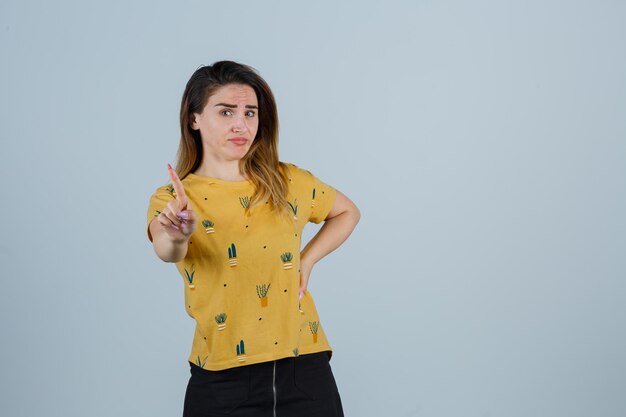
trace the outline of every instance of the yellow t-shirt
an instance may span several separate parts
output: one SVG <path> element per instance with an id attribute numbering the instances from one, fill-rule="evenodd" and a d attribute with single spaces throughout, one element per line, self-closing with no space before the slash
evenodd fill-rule
<path id="1" fill-rule="evenodd" d="M 307 222 L 319 223 L 325 219 L 336 198 L 336 190 L 318 179 L 308 171 L 286 163 L 289 188 L 288 199 L 291 215 L 289 219 L 270 212 L 268 202 L 249 208 L 250 199 L 254 191 L 254 185 L 248 181 L 233 182 L 191 174 L 184 178 L 182 182 L 192 208 L 198 216 L 198 225 L 189 240 L 186 257 L 175 265 L 183 278 L 185 307 L 188 315 L 195 319 L 196 325 L 189 361 L 208 370 L 219 370 L 305 354 L 326 351 L 333 353 L 322 328 L 311 294 L 307 291 L 299 302 L 301 233 Z M 158 188 L 151 197 L 147 214 L 147 226 L 175 196 L 170 184 Z"/>

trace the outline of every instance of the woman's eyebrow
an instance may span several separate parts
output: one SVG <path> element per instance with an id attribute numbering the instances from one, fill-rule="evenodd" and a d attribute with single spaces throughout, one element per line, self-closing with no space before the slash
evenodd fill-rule
<path id="1" fill-rule="evenodd" d="M 237 105 L 225 103 L 218 103 L 214 106 L 216 107 L 221 106 L 231 108 L 237 108 Z M 258 109 L 258 107 L 253 105 L 247 105 L 244 107 L 248 108 L 253 109 Z"/>

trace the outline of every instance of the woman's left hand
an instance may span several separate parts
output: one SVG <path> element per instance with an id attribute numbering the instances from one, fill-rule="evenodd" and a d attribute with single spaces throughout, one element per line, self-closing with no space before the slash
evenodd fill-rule
<path id="1" fill-rule="evenodd" d="M 299 298 L 302 298 L 307 289 L 309 278 L 314 264 L 311 264 L 304 259 L 300 258 L 300 279 Z"/>

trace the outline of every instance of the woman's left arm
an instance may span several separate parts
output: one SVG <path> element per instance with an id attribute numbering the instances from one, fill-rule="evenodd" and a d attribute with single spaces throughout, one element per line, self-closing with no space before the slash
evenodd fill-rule
<path id="1" fill-rule="evenodd" d="M 346 196 L 337 189 L 335 200 L 325 220 L 323 225 L 318 232 L 307 244 L 300 254 L 300 273 L 301 277 L 300 288 L 301 296 L 307 288 L 309 276 L 314 265 L 321 259 L 333 251 L 343 243 L 350 235 L 356 226 L 360 219 L 360 212 L 356 205 Z"/>

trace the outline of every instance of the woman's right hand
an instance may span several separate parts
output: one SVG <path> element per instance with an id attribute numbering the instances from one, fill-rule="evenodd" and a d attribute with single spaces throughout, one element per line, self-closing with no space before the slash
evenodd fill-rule
<path id="1" fill-rule="evenodd" d="M 176 173 L 168 163 L 168 172 L 176 195 L 175 200 L 170 201 L 168 204 L 157 217 L 157 220 L 163 228 L 170 240 L 174 242 L 181 242 L 186 241 L 195 229 L 197 221 L 197 217 L 190 204 L 185 193 L 183 185 Z"/>

